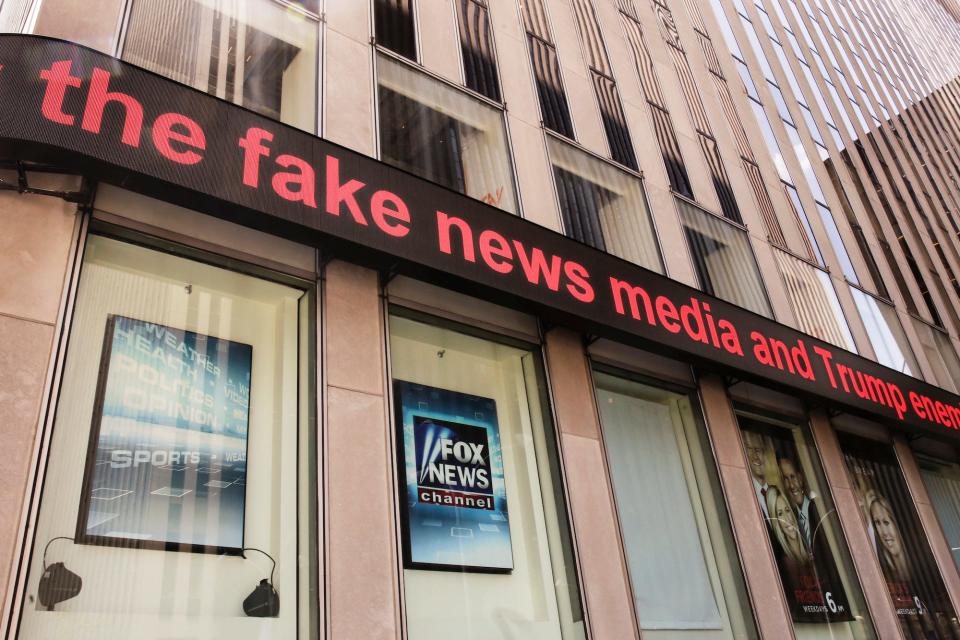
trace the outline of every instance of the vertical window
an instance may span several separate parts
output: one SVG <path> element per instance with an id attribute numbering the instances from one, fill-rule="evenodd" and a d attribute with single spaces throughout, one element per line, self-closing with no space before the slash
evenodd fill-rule
<path id="1" fill-rule="evenodd" d="M 801 330 L 850 351 L 856 352 L 856 348 L 833 284 L 828 273 L 808 263 L 780 250 L 773 250 L 776 259 Z"/>
<path id="2" fill-rule="evenodd" d="M 941 640 L 948 640 L 960 636 L 960 627 L 938 568 L 892 446 L 845 433 L 838 433 L 840 444 L 851 477 L 863 520 L 875 550 L 905 637 Z"/>
<path id="3" fill-rule="evenodd" d="M 416 49 L 413 4 L 414 0 L 374 0 L 375 39 L 378 44 L 394 52 L 411 60 L 416 60 Z"/>
<path id="4" fill-rule="evenodd" d="M 957 393 L 960 387 L 960 359 L 950 337 L 943 330 L 935 328 L 915 317 L 911 317 L 915 330 L 928 362 L 933 370 L 936 384 L 941 387 Z"/>
<path id="5" fill-rule="evenodd" d="M 390 347 L 399 456 L 407 636 L 412 640 L 447 640 L 453 628 L 462 640 L 583 640 L 585 629 L 558 465 L 555 436 L 550 421 L 539 353 L 523 345 L 512 346 L 395 315 L 390 318 Z"/>
<path id="6" fill-rule="evenodd" d="M 573 0 L 574 11 L 580 36 L 587 54 L 587 60 L 612 158 L 617 162 L 632 169 L 637 170 L 637 162 L 626 124 L 625 116 L 607 55 L 595 9 L 591 0 Z"/>
<path id="7" fill-rule="evenodd" d="M 728 127 L 732 132 L 741 157 L 741 162 L 751 186 L 757 206 L 764 221 L 770 242 L 780 247 L 786 247 L 786 240 L 768 191 L 764 183 L 751 146 L 733 101 L 728 84 L 721 70 L 718 56 L 711 40 L 705 29 L 700 11 L 695 3 L 687 1 L 685 5 L 696 26 L 698 38 L 707 60 L 712 79 L 718 95 Z"/>
<path id="8" fill-rule="evenodd" d="M 705 292 L 769 317 L 771 312 L 762 280 L 746 232 L 722 218 L 702 210 L 687 201 L 677 198 L 676 200 L 688 245 L 701 288 Z"/>
<path id="9" fill-rule="evenodd" d="M 527 34 L 529 50 L 543 122 L 543 126 L 570 139 L 574 139 L 573 127 L 561 75 L 559 61 L 550 32 L 546 10 L 542 0 L 527 0 L 521 4 L 523 20 Z"/>
<path id="10" fill-rule="evenodd" d="M 501 102 L 501 93 L 497 70 L 497 64 L 488 8 L 485 0 L 458 0 L 457 9 L 466 85 L 469 88 L 497 102 Z"/>
<path id="11" fill-rule="evenodd" d="M 292 282 L 268 280 L 100 236 L 91 236 L 87 242 L 50 444 L 28 572 L 19 637 L 125 637 L 159 640 L 184 635 L 246 639 L 270 637 L 309 638 L 315 634 L 316 570 L 316 422 L 312 406 L 311 346 L 316 330 L 311 321 L 312 296 Z M 256 586 L 265 597 L 255 610 L 250 596 Z"/>
<path id="12" fill-rule="evenodd" d="M 594 376 L 605 447 L 608 458 L 637 615 L 644 637 L 649 640 L 686 638 L 704 640 L 756 638 L 755 631 L 733 538 L 707 436 L 690 398 L 597 371 Z"/>
<path id="13" fill-rule="evenodd" d="M 631 46 L 641 86 L 650 109 L 655 134 L 657 138 L 671 189 L 676 193 L 692 199 L 694 195 L 669 112 L 666 108 L 659 86 L 655 67 L 647 49 L 641 26 L 630 6 L 626 10 L 621 6 L 620 10 L 622 23 L 627 39 Z"/>
<path id="14" fill-rule="evenodd" d="M 709 170 L 723 215 L 738 223 L 742 223 L 742 218 L 715 139 L 692 71 L 675 24 L 672 11 L 668 8 L 663 0 L 654 0 L 654 9 L 658 16 L 662 35 L 669 48 L 679 80 L 679 85 L 696 130 L 700 147 Z"/>
<path id="15" fill-rule="evenodd" d="M 292 11 L 273 0 L 226 0 L 217 4 L 198 0 L 135 0 L 131 9 L 123 51 L 123 59 L 178 81 L 304 130 L 315 131 L 317 104 L 317 43 L 319 28 L 317 19 L 299 11 Z"/>
<path id="16" fill-rule="evenodd" d="M 0 5 L 0 32 L 6 32 L 19 33 L 23 28 L 33 2 L 30 0 L 7 0 Z"/>
<path id="17" fill-rule="evenodd" d="M 960 463 L 946 459 L 917 454 L 917 460 L 924 483 L 937 515 L 955 564 L 960 568 Z"/>
<path id="18" fill-rule="evenodd" d="M 517 206 L 512 167 L 510 161 L 503 112 L 488 104 L 387 56 L 380 55 L 378 59 L 378 89 L 381 157 L 383 161 L 437 183 L 515 214 Z"/>
<path id="19" fill-rule="evenodd" d="M 610 164 L 580 151 L 550 136 L 548 145 L 565 233 L 572 238 L 658 272 L 663 271 L 655 233 L 646 203 L 640 179 Z"/>
<path id="20" fill-rule="evenodd" d="M 805 426 L 788 421 L 756 414 L 741 408 L 737 415 L 753 487 L 773 555 L 776 561 L 785 598 L 798 640 L 811 640 L 824 637 L 839 637 L 863 640 L 876 638 L 842 532 L 839 519 L 823 474 L 816 449 Z"/>
<path id="21" fill-rule="evenodd" d="M 878 362 L 908 375 L 919 376 L 919 368 L 894 307 L 869 295 L 856 287 L 850 285 L 850 291 L 862 319 Z"/>

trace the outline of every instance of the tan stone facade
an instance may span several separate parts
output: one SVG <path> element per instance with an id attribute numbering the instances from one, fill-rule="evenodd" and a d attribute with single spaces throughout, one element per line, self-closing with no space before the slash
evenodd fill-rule
<path id="1" fill-rule="evenodd" d="M 819 637 L 796 629 L 754 486 L 739 417 L 747 407 L 795 419 L 809 437 L 838 516 L 839 540 L 853 564 L 847 589 L 862 593 L 869 621 L 860 637 L 905 638 L 836 433 L 849 432 L 892 444 L 954 611 L 960 611 L 960 578 L 948 535 L 918 464 L 918 452 L 958 463 L 956 443 L 908 438 L 894 427 L 836 415 L 832 408 L 726 377 L 713 370 L 556 327 L 521 312 L 414 280 L 368 269 L 298 244 L 81 176 L 28 172 L 30 187 L 62 191 L 79 190 L 84 177 L 93 189 L 89 208 L 52 195 L 0 191 L 0 425 L 6 452 L 0 465 L 0 597 L 4 602 L 3 633 L 16 634 L 30 591 L 30 561 L 43 541 L 35 537 L 62 382 L 85 245 L 91 236 L 140 237 L 303 281 L 316 298 L 313 405 L 317 415 L 316 487 L 299 487 L 317 499 L 316 548 L 302 558 L 319 576 L 316 590 L 283 604 L 313 611 L 316 637 L 365 640 L 416 639 L 407 631 L 411 597 L 406 594 L 390 342 L 390 314 L 396 307 L 413 308 L 430 318 L 526 345 L 544 368 L 549 422 L 555 430 L 561 496 L 572 539 L 571 593 L 582 601 L 584 634 L 592 640 L 664 637 L 647 628 L 636 603 L 622 519 L 594 377 L 603 367 L 690 394 L 699 406 L 709 447 L 706 463 L 717 477 L 737 557 L 730 560 L 746 587 L 747 616 L 762 639 Z M 780 0 L 781 12 L 746 3 L 747 16 L 738 17 L 739 2 L 717 0 L 723 19 L 705 3 L 670 0 L 669 7 L 742 218 L 729 226 L 745 236 L 773 318 L 804 332 L 840 321 L 857 353 L 890 366 L 889 352 L 916 376 L 945 389 L 960 390 L 960 337 L 960 230 L 957 226 L 960 123 L 955 49 L 960 41 L 954 6 L 931 1 L 915 3 L 915 26 L 903 33 L 897 2 L 830 2 L 816 26 L 799 1 Z M 593 6 L 639 166 L 614 169 L 641 182 L 667 276 L 707 290 L 680 214 L 677 195 L 663 164 L 659 138 L 623 23 L 635 19 L 640 24 L 699 210 L 721 218 L 715 178 L 701 150 L 703 138 L 677 75 L 675 54 L 661 34 L 661 0 L 552 0 L 545 3 L 576 139 L 565 141 L 578 152 L 614 166 L 577 11 Z M 374 2 L 326 0 L 319 15 L 310 15 L 319 41 L 316 133 L 369 156 L 383 158 L 382 99 L 378 97 L 378 56 L 391 56 L 375 38 Z M 502 113 L 521 216 L 554 230 L 565 231 L 547 140 L 557 135 L 544 129 L 521 7 L 513 0 L 486 1 L 504 100 L 493 106 Z M 4 1 L 0 7 L 6 28 L 66 39 L 122 56 L 132 2 Z M 445 0 L 414 1 L 419 57 L 409 65 L 435 83 L 460 89 L 466 83 L 455 3 Z M 776 242 L 743 164 L 745 155 L 716 89 L 718 77 L 726 83 L 785 239 Z M 837 304 L 813 309 L 801 288 L 826 282 Z M 778 113 L 771 72 L 799 133 L 795 139 Z M 811 52 L 802 31 L 820 31 L 843 31 Z M 734 59 L 722 36 L 725 18 L 744 58 Z M 859 90 L 856 103 L 831 99 L 831 87 L 843 95 L 845 82 Z M 816 275 L 805 280 L 783 266 L 794 258 Z M 784 154 L 776 159 L 764 142 L 769 127 Z M 764 60 L 751 47 L 747 21 L 756 27 Z M 744 69 L 758 87 L 755 101 L 739 79 Z M 802 44 L 806 62 L 797 60 L 789 36 Z M 719 59 L 709 60 L 702 42 L 711 41 Z M 3 183 L 17 185 L 16 171 L 4 171 Z M 789 71 L 779 65 L 776 47 L 784 49 Z M 807 215 L 806 231 L 789 186 Z M 848 43 L 862 40 L 854 64 Z M 461 91 L 478 102 L 491 103 L 474 91 Z M 760 26 L 770 19 L 777 42 Z M 813 56 L 826 60 L 823 78 Z M 854 108 L 869 125 L 863 132 Z M 758 123 L 758 108 L 771 124 Z"/>

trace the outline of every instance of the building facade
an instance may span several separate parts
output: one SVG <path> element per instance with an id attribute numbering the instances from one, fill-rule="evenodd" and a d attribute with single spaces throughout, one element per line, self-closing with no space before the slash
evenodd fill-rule
<path id="1" fill-rule="evenodd" d="M 5 446 L 0 487 L 1 630 L 6 638 L 263 638 L 536 640 L 822 638 L 960 639 L 960 3 L 942 0 L 1 0 L 0 6 L 0 429 Z"/>

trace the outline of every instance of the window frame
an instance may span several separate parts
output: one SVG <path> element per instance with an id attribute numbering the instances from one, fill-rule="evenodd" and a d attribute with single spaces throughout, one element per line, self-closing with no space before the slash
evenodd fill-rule
<path id="1" fill-rule="evenodd" d="M 326 620 L 324 601 L 325 541 L 322 520 L 324 497 L 319 484 L 326 463 L 323 429 L 324 404 L 321 341 L 321 315 L 322 283 L 290 266 L 246 254 L 241 258 L 231 255 L 227 244 L 211 245 L 203 240 L 109 216 L 98 216 L 96 205 L 85 212 L 74 229 L 66 262 L 66 273 L 58 316 L 52 332 L 50 357 L 40 399 L 36 433 L 28 455 L 27 486 L 14 539 L 4 617 L 0 623 L 9 638 L 18 638 L 25 609 L 29 606 L 27 590 L 31 572 L 31 560 L 41 540 L 37 535 L 47 470 L 50 466 L 53 435 L 63 386 L 75 311 L 79 300 L 79 287 L 88 241 L 94 236 L 116 241 L 301 290 L 308 327 L 298 327 L 298 333 L 306 330 L 313 338 L 312 348 L 300 347 L 298 355 L 298 384 L 307 384 L 310 396 L 304 400 L 298 397 L 297 407 L 298 421 L 312 421 L 316 435 L 313 447 L 298 446 L 297 458 L 305 454 L 311 461 L 307 483 L 297 482 L 298 500 L 302 491 L 312 500 L 314 509 L 313 542 L 298 540 L 298 554 L 302 545 L 315 554 L 302 567 L 296 566 L 296 573 L 315 572 L 308 578 L 315 592 L 310 612 L 314 628 L 323 628 Z M 300 607 L 304 594 L 298 590 L 293 602 L 298 630 L 303 612 Z M 294 527 L 300 529 L 303 516 L 298 505 Z M 306 378 L 299 380 L 300 368 L 306 369 Z M 300 416 L 304 401 L 308 415 Z M 180 551 L 166 552 L 181 555 Z"/>
<path id="2" fill-rule="evenodd" d="M 569 557 L 565 558 L 567 576 L 574 575 L 576 588 L 569 587 L 569 595 L 578 597 L 586 640 L 592 640 L 589 606 L 580 561 L 580 542 L 570 500 L 566 468 L 553 388 L 551 384 L 541 321 L 537 320 L 541 339 L 539 344 L 521 336 L 507 333 L 507 327 L 500 327 L 477 321 L 469 322 L 462 316 L 442 308 L 431 308 L 427 311 L 412 306 L 415 302 L 402 299 L 390 299 L 386 284 L 382 284 L 381 320 L 384 328 L 385 369 L 387 418 L 393 442 L 388 453 L 392 476 L 398 483 L 393 492 L 394 531 L 397 551 L 396 567 L 402 592 L 406 567 L 402 550 L 405 543 L 399 478 L 401 455 L 397 438 L 398 428 L 391 345 L 390 318 L 395 317 L 531 353 L 539 384 L 536 390 L 543 410 L 544 436 L 555 455 L 553 461 L 556 475 L 555 502 L 563 507 L 563 518 L 569 542 Z M 407 634 L 407 603 L 401 599 L 402 633 Z M 537 478 L 543 470 L 537 470 Z M 556 568 L 551 560 L 550 567 Z"/>
<path id="3" fill-rule="evenodd" d="M 323 133 L 325 106 L 325 87 L 323 82 L 326 56 L 325 39 L 326 21 L 323 10 L 325 0 L 317 0 L 320 13 L 314 13 L 285 0 L 263 0 L 265 3 L 277 5 L 287 11 L 293 11 L 307 18 L 316 24 L 316 44 L 314 71 L 314 98 L 313 131 L 303 131 L 321 138 Z M 121 0 L 122 4 L 115 32 L 114 50 L 110 53 L 118 60 L 122 60 L 128 37 L 133 5 L 137 0 Z M 296 128 L 295 126 L 256 112 L 263 117 L 282 124 Z M 241 105 L 233 105 L 238 108 L 251 110 Z M 213 97 L 220 99 L 217 95 L 207 93 Z M 152 2 L 162 0 L 142 0 Z"/>
<path id="4" fill-rule="evenodd" d="M 577 152 L 580 152 L 616 171 L 624 173 L 639 181 L 639 187 L 642 195 L 645 211 L 649 220 L 657 255 L 660 265 L 660 273 L 668 276 L 668 269 L 657 223 L 657 217 L 650 206 L 646 190 L 644 174 L 638 170 L 633 170 L 611 159 L 607 158 L 588 149 L 577 142 L 568 138 L 545 127 L 541 127 L 545 155 L 549 169 L 552 195 L 555 208 L 557 214 L 558 232 L 571 239 L 576 240 L 573 236 L 567 235 L 560 206 L 560 197 L 554 173 L 554 165 L 551 159 L 549 149 L 550 144 L 567 145 Z"/>
<path id="5" fill-rule="evenodd" d="M 475 99 L 499 112 L 503 125 L 506 160 L 510 168 L 509 175 L 512 182 L 513 196 L 516 203 L 516 211 L 512 212 L 496 207 L 502 211 L 524 218 L 523 200 L 520 193 L 518 168 L 515 161 L 506 103 L 499 103 L 465 86 L 458 85 L 426 68 L 421 64 L 413 62 L 380 45 L 375 44 L 371 47 L 373 58 L 373 86 L 374 148 L 373 158 L 382 162 L 382 151 L 380 138 L 381 118 L 379 106 L 379 63 L 380 55 L 389 58 L 393 63 L 405 66 L 408 71 L 421 74 L 455 91 L 459 91 L 469 97 Z M 458 195 L 480 202 L 484 201 L 457 191 Z"/>
<path id="6" fill-rule="evenodd" d="M 713 488 L 719 492 L 722 500 L 723 524 L 728 525 L 730 540 L 734 548 L 735 562 L 731 561 L 731 568 L 738 572 L 736 576 L 741 581 L 748 614 L 743 616 L 744 623 L 752 623 L 756 639 L 760 638 L 761 628 L 757 612 L 755 596 L 748 579 L 737 531 L 731 516 L 721 473 L 717 447 L 697 378 L 686 381 L 670 378 L 655 377 L 653 370 L 658 367 L 654 362 L 649 370 L 641 371 L 619 361 L 615 364 L 606 362 L 604 358 L 586 351 L 587 367 L 591 387 L 590 392 L 594 400 L 594 410 L 599 428 L 601 453 L 607 482 L 613 503 L 617 535 L 620 545 L 619 552 L 623 561 L 627 587 L 631 597 L 631 610 L 638 631 L 642 630 L 632 580 L 627 572 L 626 549 L 620 516 L 621 508 L 617 495 L 613 488 L 609 454 L 607 449 L 605 432 L 596 398 L 597 388 L 595 373 L 611 376 L 666 392 L 687 397 L 695 413 L 693 419 L 701 423 L 696 427 L 701 430 L 705 444 L 709 449 L 710 459 L 703 462 L 711 472 L 716 474 L 717 486 Z M 671 630 L 675 633 L 684 630 Z"/>

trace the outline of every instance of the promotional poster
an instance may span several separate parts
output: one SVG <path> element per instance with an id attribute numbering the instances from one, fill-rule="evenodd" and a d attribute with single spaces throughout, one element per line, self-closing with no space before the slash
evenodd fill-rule
<path id="1" fill-rule="evenodd" d="M 107 321 L 77 533 L 78 542 L 121 546 L 238 553 L 243 546 L 247 444 L 251 383 L 252 346 L 122 316 L 110 315 Z"/>
<path id="2" fill-rule="evenodd" d="M 809 485 L 810 472 L 802 463 L 791 430 L 739 416 L 753 484 L 761 511 L 767 524 L 767 530 L 793 620 L 802 623 L 825 623 L 854 620 L 828 538 L 827 524 L 838 516 L 826 507 L 821 498 Z"/>
<path id="3" fill-rule="evenodd" d="M 909 639 L 960 639 L 960 630 L 943 581 L 940 575 L 907 486 L 899 468 L 895 453 L 891 445 L 862 438 L 839 432 L 840 443 L 853 483 L 858 502 L 905 636 Z"/>
<path id="4" fill-rule="evenodd" d="M 404 546 L 406 566 L 413 568 L 490 572 L 509 572 L 513 567 L 513 560 L 496 403 L 491 399 L 398 380 L 395 384 L 397 419 L 399 425 L 405 532 Z"/>

